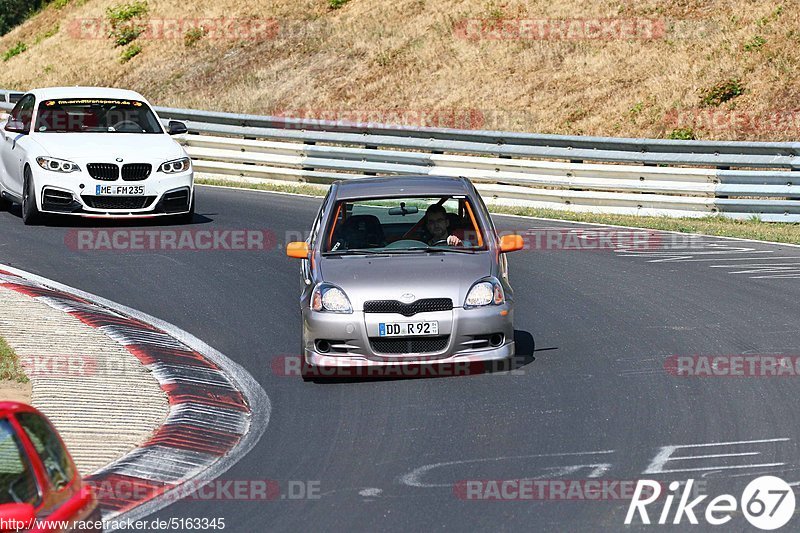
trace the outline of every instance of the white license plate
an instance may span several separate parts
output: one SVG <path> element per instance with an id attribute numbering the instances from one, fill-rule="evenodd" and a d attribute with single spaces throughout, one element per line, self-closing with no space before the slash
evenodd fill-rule
<path id="1" fill-rule="evenodd" d="M 434 321 L 428 321 L 424 322 L 383 323 L 379 323 L 379 334 L 381 337 L 396 336 L 413 336 L 438 335 L 438 322 Z"/>
<path id="2" fill-rule="evenodd" d="M 141 196 L 145 194 L 144 186 L 140 185 L 136 186 L 126 185 L 96 185 L 96 189 L 95 196 Z"/>

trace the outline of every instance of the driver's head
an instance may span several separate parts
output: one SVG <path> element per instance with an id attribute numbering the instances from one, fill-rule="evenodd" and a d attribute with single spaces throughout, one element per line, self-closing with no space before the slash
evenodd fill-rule
<path id="1" fill-rule="evenodd" d="M 427 208 L 425 217 L 426 219 L 425 225 L 428 232 L 434 240 L 439 240 L 446 239 L 448 236 L 448 231 L 449 223 L 446 211 L 443 206 L 434 204 Z"/>

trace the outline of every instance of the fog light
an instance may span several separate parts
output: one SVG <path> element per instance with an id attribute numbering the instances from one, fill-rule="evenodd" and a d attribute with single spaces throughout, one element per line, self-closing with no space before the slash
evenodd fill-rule
<path id="1" fill-rule="evenodd" d="M 318 340 L 317 340 L 315 344 L 318 352 L 322 353 L 326 353 L 330 351 L 331 347 L 330 342 L 326 340 L 322 339 Z"/>

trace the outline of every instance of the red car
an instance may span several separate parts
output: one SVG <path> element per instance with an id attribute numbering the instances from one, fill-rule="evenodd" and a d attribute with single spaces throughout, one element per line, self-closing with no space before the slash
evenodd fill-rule
<path id="1" fill-rule="evenodd" d="M 101 520 L 97 501 L 92 488 L 83 482 L 73 461 L 57 432 L 47 418 L 34 408 L 22 403 L 6 401 L 0 403 L 0 531 L 24 530 L 36 532 L 98 530 L 91 527 Z"/>

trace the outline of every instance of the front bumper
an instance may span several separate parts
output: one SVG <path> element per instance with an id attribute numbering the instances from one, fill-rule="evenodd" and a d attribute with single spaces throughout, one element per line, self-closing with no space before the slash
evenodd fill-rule
<path id="1" fill-rule="evenodd" d="M 75 215 L 87 217 L 112 218 L 123 217 L 127 218 L 175 215 L 189 212 L 194 191 L 193 174 L 191 170 L 184 173 L 171 175 L 154 172 L 146 179 L 139 181 L 106 181 L 96 180 L 84 172 L 78 172 L 67 174 L 41 170 L 34 170 L 33 182 L 36 186 L 36 200 L 38 209 L 43 213 L 65 215 Z M 110 186 L 142 187 L 143 194 L 114 196 L 98 194 L 99 188 Z"/>
<path id="2" fill-rule="evenodd" d="M 513 357 L 515 352 L 512 305 L 508 303 L 500 306 L 489 306 L 473 309 L 455 308 L 451 311 L 426 312 L 407 317 L 397 314 L 355 312 L 351 314 L 341 314 L 312 311 L 306 308 L 303 312 L 303 348 L 305 360 L 308 365 L 320 367 L 357 367 L 427 365 L 433 363 L 468 363 L 497 361 Z M 394 338 L 377 336 L 377 323 L 435 321 L 439 323 L 438 336 Z M 385 353 L 379 350 L 387 339 L 399 342 L 407 341 L 406 346 L 419 346 L 432 351 L 418 351 Z M 320 340 L 325 340 L 327 351 L 320 351 Z"/>

